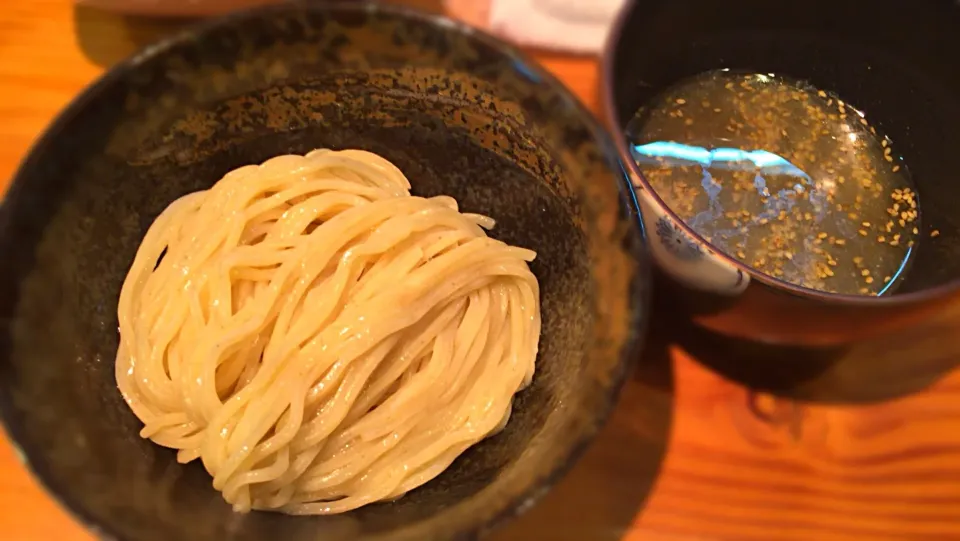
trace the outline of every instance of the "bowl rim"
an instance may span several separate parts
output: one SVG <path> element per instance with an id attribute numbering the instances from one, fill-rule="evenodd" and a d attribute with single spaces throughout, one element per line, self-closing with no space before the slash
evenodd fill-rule
<path id="1" fill-rule="evenodd" d="M 746 274 L 763 285 L 807 299 L 834 305 L 877 307 L 893 307 L 911 305 L 951 296 L 960 291 L 960 277 L 942 284 L 912 292 L 879 296 L 873 296 L 831 293 L 801 286 L 770 276 L 732 257 L 709 242 L 682 219 L 660 196 L 648 181 L 632 157 L 628 147 L 619 122 L 619 108 L 614 99 L 615 58 L 623 39 L 628 20 L 643 0 L 628 0 L 617 14 L 603 47 L 600 70 L 601 100 L 602 114 L 617 148 L 619 156 L 630 177 L 636 178 L 640 184 L 639 188 L 647 192 L 662 211 L 690 238 L 699 245 L 712 248 L 711 254 Z"/>
<path id="2" fill-rule="evenodd" d="M 462 531 L 449 534 L 458 539 L 478 539 L 507 522 L 520 516 L 544 497 L 549 490 L 572 469 L 610 417 L 626 381 L 632 361 L 638 358 L 646 339 L 649 320 L 651 267 L 645 248 L 645 235 L 639 216 L 639 204 L 628 175 L 623 169 L 614 141 L 601 122 L 567 86 L 526 52 L 488 32 L 440 13 L 434 13 L 405 5 L 379 3 L 375 0 L 330 0 L 323 2 L 308 1 L 300 3 L 284 3 L 251 7 L 204 19 L 186 26 L 147 45 L 105 70 L 75 95 L 42 130 L 35 141 L 21 159 L 0 202 L 0 232 L 9 228 L 10 206 L 5 204 L 26 187 L 25 171 L 32 169 L 66 125 L 103 92 L 135 71 L 142 65 L 165 54 L 173 48 L 215 30 L 273 13 L 288 11 L 353 12 L 381 13 L 407 22 L 450 31 L 472 39 L 521 64 L 544 85 L 553 89 L 589 132 L 612 176 L 619 179 L 618 191 L 622 220 L 628 222 L 626 251 L 631 254 L 635 267 L 629 279 L 629 304 L 631 313 L 627 336 L 611 369 L 605 396 L 599 400 L 599 406 L 588 418 L 580 435 L 558 459 L 558 466 L 534 481 L 487 520 L 470 525 Z M 66 496 L 48 463 L 31 461 L 35 453 L 14 410 L 10 394 L 5 386 L 0 386 L 0 433 L 4 432 L 17 458 L 47 496 L 54 501 L 78 524 L 99 539 L 114 541 L 138 541 L 132 538 L 123 537 L 107 523 L 95 517 L 82 502 Z"/>

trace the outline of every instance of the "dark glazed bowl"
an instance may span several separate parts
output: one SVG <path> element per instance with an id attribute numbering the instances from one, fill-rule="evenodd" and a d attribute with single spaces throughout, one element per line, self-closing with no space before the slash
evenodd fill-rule
<path id="1" fill-rule="evenodd" d="M 0 210 L 0 408 L 8 430 L 39 479 L 84 522 L 105 538 L 133 541 L 428 539 L 474 538 L 527 508 L 570 466 L 612 410 L 630 360 L 637 354 L 646 316 L 646 275 L 634 200 L 610 140 L 579 102 L 553 78 L 507 45 L 448 20 L 397 9 L 352 3 L 343 5 L 283 6 L 230 16 L 157 45 L 117 67 L 79 97 L 45 134 L 22 165 Z M 534 385 L 518 396 L 507 430 L 469 450 L 438 478 L 399 500 L 335 517 L 292 517 L 271 513 L 235 514 L 214 490 L 200 464 L 177 465 L 174 453 L 137 437 L 140 426 L 117 392 L 113 372 L 118 338 L 115 311 L 121 282 L 147 226 L 169 202 L 186 193 L 208 187 L 228 170 L 285 153 L 303 153 L 318 147 L 369 149 L 391 159 L 411 178 L 416 194 L 452 194 L 467 210 L 489 214 L 498 221 L 494 236 L 539 252 L 533 270 L 541 282 L 544 325 Z"/>
<path id="2" fill-rule="evenodd" d="M 621 157 L 636 186 L 646 225 L 660 236 L 652 250 L 661 270 L 672 278 L 674 303 L 689 311 L 699 325 L 724 335 L 776 344 L 835 346 L 895 335 L 902 341 L 905 337 L 894 332 L 937 314 L 945 306 L 958 300 L 960 269 L 960 191 L 952 158 L 960 144 L 960 67 L 954 52 L 960 51 L 960 4 L 951 0 L 906 3 L 900 0 L 816 0 L 776 4 L 760 0 L 637 0 L 623 12 L 610 38 L 603 75 L 606 115 L 615 132 Z M 891 296 L 865 297 L 833 295 L 805 289 L 765 276 L 719 252 L 680 220 L 651 188 L 633 162 L 623 132 L 637 109 L 668 87 L 688 77 L 722 68 L 783 75 L 811 82 L 814 86 L 832 91 L 866 112 L 874 125 L 894 141 L 918 186 L 923 231 L 905 280 Z M 942 235 L 931 239 L 934 228 Z"/>

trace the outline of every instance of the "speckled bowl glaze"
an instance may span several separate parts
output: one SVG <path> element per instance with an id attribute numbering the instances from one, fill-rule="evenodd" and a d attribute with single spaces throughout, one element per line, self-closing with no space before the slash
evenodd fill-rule
<path id="1" fill-rule="evenodd" d="M 943 307 L 960 303 L 960 226 L 955 209 L 960 199 L 952 156 L 960 143 L 960 67 L 951 51 L 960 51 L 960 6 L 954 0 L 934 0 L 907 5 L 899 0 L 816 0 L 772 5 L 762 0 L 636 0 L 624 9 L 610 36 L 603 65 L 602 84 L 607 121 L 618 135 L 616 139 L 624 165 L 636 186 L 647 229 L 652 232 L 651 251 L 666 277 L 674 305 L 683 306 L 699 325 L 723 335 L 775 344 L 832 347 L 878 340 L 889 348 L 910 340 L 901 330 L 943 312 Z M 666 206 L 633 162 L 623 131 L 637 110 L 659 93 L 683 79 L 720 68 L 778 74 L 809 81 L 816 87 L 833 91 L 864 110 L 877 127 L 895 141 L 918 187 L 922 230 L 906 278 L 892 294 L 879 297 L 836 295 L 805 289 L 763 274 L 716 250 Z M 936 228 L 942 234 L 934 240 L 930 234 Z"/>
<path id="2" fill-rule="evenodd" d="M 352 3 L 267 8 L 223 18 L 152 47 L 120 65 L 82 94 L 53 124 L 23 163 L 0 210 L 0 408 L 7 428 L 32 471 L 79 518 L 103 538 L 131 541 L 386 540 L 473 539 L 529 507 L 572 463 L 599 428 L 614 403 L 630 360 L 637 354 L 646 316 L 646 269 L 632 192 L 618 163 L 614 145 L 579 102 L 554 79 L 510 47 L 448 20 L 399 9 Z M 115 311 L 122 280 L 148 224 L 174 198 L 211 185 L 229 170 L 283 153 L 303 153 L 318 147 L 368 149 L 391 159 L 409 176 L 418 195 L 449 194 L 460 200 L 462 209 L 492 215 L 498 222 L 494 236 L 539 252 L 532 267 L 541 284 L 544 322 L 537 376 L 519 397 L 506 430 L 464 453 L 444 474 L 399 500 L 335 517 L 292 517 L 271 513 L 235 514 L 216 492 L 200 464 L 178 465 L 173 452 L 138 438 L 139 424 L 117 393 L 113 372 L 118 338 Z"/>

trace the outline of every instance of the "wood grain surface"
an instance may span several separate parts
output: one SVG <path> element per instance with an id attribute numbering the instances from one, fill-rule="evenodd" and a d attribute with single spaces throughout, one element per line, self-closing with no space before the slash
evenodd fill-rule
<path id="1" fill-rule="evenodd" d="M 681 325 L 657 311 L 651 347 L 639 364 L 609 425 L 573 471 L 532 511 L 493 536 L 497 540 L 766 541 L 960 540 L 960 370 L 939 370 L 921 391 L 875 403 L 804 403 L 750 390 L 711 371 L 671 341 Z M 35 138 L 71 97 L 109 66 L 146 43 L 182 24 L 109 14 L 61 0 L 7 0 L 0 13 L 0 192 Z M 93 539 L 31 479 L 7 441 L 0 439 L 0 539 L 77 541 Z M 596 60 L 532 53 L 596 111 L 597 64 Z"/>

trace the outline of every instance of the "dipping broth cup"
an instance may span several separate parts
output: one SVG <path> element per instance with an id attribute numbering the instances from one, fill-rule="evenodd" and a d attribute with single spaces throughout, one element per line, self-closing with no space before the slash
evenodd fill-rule
<path id="1" fill-rule="evenodd" d="M 867 4 L 857 0 L 813 0 L 809 2 L 772 4 L 759 0 L 639 0 L 625 7 L 610 35 L 602 69 L 605 114 L 614 134 L 624 166 L 635 185 L 655 261 L 669 280 L 664 293 L 699 325 L 722 335 L 774 344 L 816 346 L 836 346 L 889 335 L 933 316 L 955 303 L 960 286 L 960 189 L 953 157 L 960 145 L 960 63 L 950 51 L 960 51 L 960 4 L 948 0 L 906 4 L 896 0 L 881 0 Z M 723 253 L 684 223 L 653 189 L 633 159 L 624 130 L 636 111 L 676 83 L 699 74 L 722 69 L 775 74 L 802 80 L 843 97 L 867 113 L 872 123 L 895 142 L 919 193 L 921 225 L 910 268 L 894 293 L 877 297 L 833 294 L 800 287 L 762 273 Z"/>

